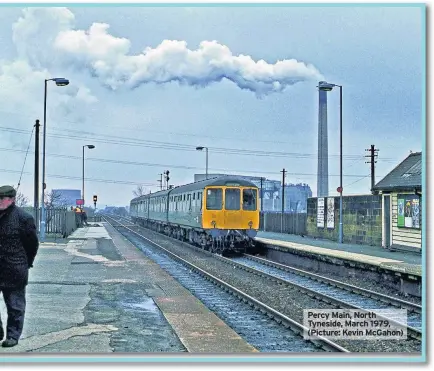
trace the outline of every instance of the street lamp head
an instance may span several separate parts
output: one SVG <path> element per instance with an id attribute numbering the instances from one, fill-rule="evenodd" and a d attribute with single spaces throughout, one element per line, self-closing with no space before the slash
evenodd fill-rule
<path id="1" fill-rule="evenodd" d="M 90 149 L 94 149 L 96 147 L 93 145 L 84 145 Z"/>
<path id="2" fill-rule="evenodd" d="M 320 81 L 318 85 L 319 90 L 324 91 L 330 91 L 334 88 L 333 87 L 337 86 L 337 85 L 325 82 L 326 81 Z"/>
<path id="3" fill-rule="evenodd" d="M 197 146 L 199 147 L 196 147 L 196 150 L 202 151 L 205 147 L 201 146 Z"/>
<path id="4" fill-rule="evenodd" d="M 69 80 L 65 78 L 52 78 L 54 79 L 50 79 L 55 82 L 57 86 L 65 86 L 69 84 Z"/>

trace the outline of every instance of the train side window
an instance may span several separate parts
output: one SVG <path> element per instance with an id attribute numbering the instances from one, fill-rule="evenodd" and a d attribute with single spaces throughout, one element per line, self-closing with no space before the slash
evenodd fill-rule
<path id="1" fill-rule="evenodd" d="M 240 189 L 231 188 L 227 188 L 225 191 L 225 209 L 228 210 L 240 210 Z"/>
<path id="2" fill-rule="evenodd" d="M 202 192 L 198 192 L 198 197 L 200 205 L 200 211 L 202 211 Z"/>
<path id="3" fill-rule="evenodd" d="M 257 191 L 254 189 L 244 189 L 243 192 L 243 210 L 255 211 L 257 207 Z"/>
<path id="4" fill-rule="evenodd" d="M 195 200 L 195 195 L 197 194 L 193 192 L 193 200 Z"/>
<path id="5" fill-rule="evenodd" d="M 222 210 L 223 193 L 221 188 L 212 188 L 207 190 L 206 199 L 206 209 L 209 210 Z"/>

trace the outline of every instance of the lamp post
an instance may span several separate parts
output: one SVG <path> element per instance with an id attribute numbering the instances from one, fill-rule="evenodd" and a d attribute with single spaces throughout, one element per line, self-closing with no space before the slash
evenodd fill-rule
<path id="1" fill-rule="evenodd" d="M 87 147 L 89 149 L 93 149 L 96 147 L 93 145 L 84 145 L 83 147 L 82 145 L 83 154 L 83 158 L 82 175 L 82 200 L 83 202 L 82 207 L 82 211 L 84 207 L 84 188 L 85 170 L 85 147 Z"/>
<path id="2" fill-rule="evenodd" d="M 53 78 L 51 79 L 45 79 L 44 100 L 44 109 L 43 140 L 43 144 L 42 177 L 42 185 L 41 208 L 41 216 L 39 236 L 42 243 L 45 239 L 45 227 L 46 223 L 45 206 L 45 197 L 44 197 L 46 185 L 45 182 L 45 159 L 46 137 L 46 116 L 47 94 L 47 81 L 54 81 L 57 86 L 65 86 L 69 84 L 69 80 L 64 78 Z"/>
<path id="3" fill-rule="evenodd" d="M 200 146 L 196 147 L 196 150 L 201 151 L 204 149 L 206 150 L 206 179 L 208 179 L 208 148 L 209 147 Z"/>
<path id="4" fill-rule="evenodd" d="M 339 207 L 340 211 L 339 216 L 339 243 L 343 243 L 343 199 L 342 194 L 343 190 L 342 171 L 343 164 L 342 155 L 342 97 L 342 86 L 340 85 L 328 83 L 324 81 L 320 81 L 318 86 L 320 90 L 326 91 L 326 92 L 330 91 L 335 87 L 339 87 L 340 91 L 340 184 L 338 188 L 338 191 L 340 195 L 340 202 Z"/>

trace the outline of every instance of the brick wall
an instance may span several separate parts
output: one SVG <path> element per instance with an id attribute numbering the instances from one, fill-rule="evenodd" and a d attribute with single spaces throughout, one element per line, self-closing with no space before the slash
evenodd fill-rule
<path id="1" fill-rule="evenodd" d="M 343 196 L 343 241 L 347 243 L 360 244 L 364 244 L 374 246 L 381 246 L 382 242 L 381 210 L 382 206 L 381 196 L 375 195 L 363 195 L 359 196 Z M 307 205 L 308 205 L 307 216 L 307 234 L 311 236 L 328 239 L 335 241 L 339 241 L 339 197 L 335 197 L 334 202 L 335 216 L 333 229 L 328 229 L 326 220 L 327 208 L 327 199 L 325 199 L 325 217 L 324 228 L 317 228 L 317 198 L 308 198 Z"/>

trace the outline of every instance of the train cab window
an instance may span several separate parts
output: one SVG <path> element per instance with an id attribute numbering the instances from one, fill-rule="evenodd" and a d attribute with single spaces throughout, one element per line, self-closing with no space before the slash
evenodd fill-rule
<path id="1" fill-rule="evenodd" d="M 225 191 L 225 209 L 228 210 L 240 210 L 240 189 L 228 188 Z"/>
<path id="2" fill-rule="evenodd" d="M 257 194 L 256 190 L 252 189 L 244 189 L 243 192 L 243 210 L 246 210 L 255 211 L 257 207 L 256 202 L 257 204 Z"/>
<path id="3" fill-rule="evenodd" d="M 222 205 L 223 193 L 221 188 L 213 188 L 207 190 L 206 199 L 206 209 L 209 210 L 220 210 L 222 209 Z"/>

